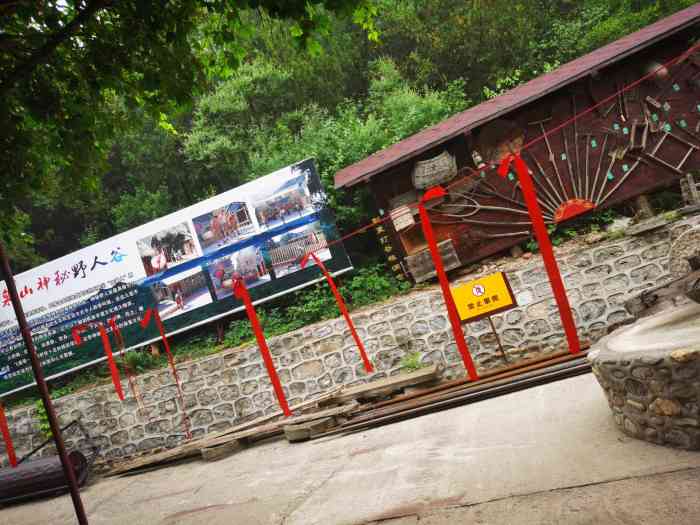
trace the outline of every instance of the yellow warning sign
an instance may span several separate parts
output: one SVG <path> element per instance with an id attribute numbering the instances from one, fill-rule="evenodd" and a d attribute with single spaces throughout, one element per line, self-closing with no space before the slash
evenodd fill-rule
<path id="1" fill-rule="evenodd" d="M 504 311 L 517 306 L 514 296 L 506 276 L 503 272 L 498 272 L 462 284 L 451 289 L 452 294 L 460 317 L 463 321 L 474 321 L 487 316 Z"/>

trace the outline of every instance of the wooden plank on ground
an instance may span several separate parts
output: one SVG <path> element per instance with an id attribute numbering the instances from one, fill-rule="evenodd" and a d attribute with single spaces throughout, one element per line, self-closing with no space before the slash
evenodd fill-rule
<path id="1" fill-rule="evenodd" d="M 341 432 L 345 429 L 352 428 L 360 424 L 369 423 L 378 418 L 423 407 L 434 402 L 443 401 L 473 393 L 477 393 L 512 383 L 515 381 L 533 378 L 552 368 L 572 366 L 573 361 L 586 362 L 586 352 L 581 352 L 570 358 L 556 363 L 550 362 L 540 363 L 525 371 L 521 369 L 517 374 L 513 372 L 503 374 L 488 381 L 480 381 L 436 393 L 407 400 L 390 405 L 358 413 L 351 419 L 339 427 L 337 431 L 331 431 L 323 435 Z"/>
<path id="2" fill-rule="evenodd" d="M 226 443 L 232 440 L 239 440 L 244 439 L 257 440 L 283 433 L 284 426 L 302 423 L 328 417 L 351 413 L 356 410 L 358 406 L 357 402 L 353 402 L 345 405 L 285 419 L 248 429 L 225 436 L 220 436 L 212 438 L 208 437 L 199 441 L 200 448 L 208 448 L 218 446 Z"/>
<path id="3" fill-rule="evenodd" d="M 439 377 L 439 370 L 437 365 L 432 365 L 413 372 L 402 374 L 381 379 L 365 384 L 344 388 L 337 394 L 322 403 L 322 405 L 333 404 L 342 404 L 355 399 L 360 399 L 375 398 L 382 395 L 388 395 L 405 387 L 421 384 L 437 380 Z"/>
<path id="4" fill-rule="evenodd" d="M 283 427 L 283 431 L 286 438 L 290 443 L 305 441 L 315 436 L 328 431 L 335 426 L 335 417 L 326 417 L 324 418 L 293 425 L 287 425 Z"/>
<path id="5" fill-rule="evenodd" d="M 108 476 L 119 475 L 143 468 L 160 465 L 200 455 L 198 446 L 193 446 L 194 441 L 162 452 L 145 456 L 138 457 L 119 464 L 110 470 L 107 474 Z"/>
<path id="6" fill-rule="evenodd" d="M 282 426 L 292 421 L 307 421 L 314 418 L 324 417 L 325 410 L 270 422 L 270 420 L 283 415 L 281 411 L 236 426 L 183 444 L 168 450 L 131 459 L 115 465 L 107 474 L 108 476 L 119 475 L 192 457 L 202 456 L 202 449 L 218 446 L 240 439 L 259 439 L 282 433 Z M 338 393 L 341 388 L 336 388 L 326 394 L 290 407 L 293 411 L 309 407 Z M 349 404 L 343 407 L 335 407 L 335 414 L 347 413 L 355 409 L 356 405 Z"/>
<path id="7" fill-rule="evenodd" d="M 283 417 L 283 412 L 279 410 L 272 413 L 255 419 L 218 432 L 209 434 L 200 439 L 213 439 L 229 435 L 251 428 L 258 427 L 274 419 Z M 342 390 L 342 387 L 335 387 L 335 388 L 319 396 L 297 404 L 290 407 L 290 409 L 293 413 L 319 404 L 331 398 Z"/>
<path id="8" fill-rule="evenodd" d="M 550 354 L 544 357 L 540 357 L 521 361 L 508 366 L 497 368 L 481 375 L 479 380 L 472 381 L 467 377 L 444 382 L 436 386 L 397 396 L 391 399 L 363 406 L 363 411 L 379 408 L 415 398 L 421 398 L 432 394 L 448 392 L 462 388 L 465 388 L 490 382 L 507 377 L 512 377 L 525 372 L 536 369 L 543 363 L 550 365 L 568 361 L 576 358 L 577 356 L 567 351 Z M 582 355 L 586 353 L 589 346 L 588 344 L 582 344 Z"/>
<path id="9" fill-rule="evenodd" d="M 200 450 L 201 458 L 205 461 L 216 461 L 232 454 L 242 449 L 244 446 L 240 440 L 232 440 L 224 444 L 213 447 L 204 448 Z"/>

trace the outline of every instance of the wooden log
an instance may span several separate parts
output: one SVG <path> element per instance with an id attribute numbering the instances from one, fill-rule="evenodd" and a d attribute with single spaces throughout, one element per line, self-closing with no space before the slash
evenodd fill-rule
<path id="1" fill-rule="evenodd" d="M 651 218 L 650 218 L 636 224 L 632 225 L 625 229 L 625 234 L 628 236 L 640 235 L 647 232 L 660 228 L 668 224 L 670 221 L 662 216 L 656 216 Z"/>
<path id="2" fill-rule="evenodd" d="M 20 464 L 15 468 L 6 468 L 0 469 L 0 502 L 6 503 L 12 501 L 41 496 L 68 491 L 68 486 L 59 456 L 51 456 L 32 461 L 28 461 Z M 89 472 L 88 462 L 84 455 L 77 451 L 72 451 L 67 455 L 72 466 L 79 486 L 83 486 L 87 479 Z"/>
<path id="3" fill-rule="evenodd" d="M 635 209 L 636 207 L 638 217 L 644 219 L 648 219 L 654 216 L 654 212 L 653 207 L 649 198 L 646 194 L 641 194 L 643 195 L 638 195 L 635 199 Z"/>
<path id="4" fill-rule="evenodd" d="M 408 402 L 371 415 L 372 417 L 352 419 L 337 428 L 316 436 L 318 438 L 359 431 L 445 409 L 490 398 L 572 376 L 590 372 L 592 366 L 586 359 L 578 358 L 571 362 L 544 368 L 538 372 L 532 372 L 506 380 L 466 389 L 429 400 L 419 399 Z"/>
<path id="5" fill-rule="evenodd" d="M 107 474 L 109 476 L 119 475 L 128 473 L 145 468 L 162 465 L 200 455 L 199 448 L 194 441 L 162 452 L 139 457 L 122 462 L 114 466 Z"/>

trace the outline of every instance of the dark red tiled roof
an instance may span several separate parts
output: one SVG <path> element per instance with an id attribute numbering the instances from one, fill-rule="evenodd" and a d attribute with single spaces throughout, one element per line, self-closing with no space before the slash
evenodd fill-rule
<path id="1" fill-rule="evenodd" d="M 364 159 L 337 172 L 335 176 L 335 187 L 340 188 L 354 185 L 444 142 L 545 95 L 561 88 L 587 75 L 594 70 L 603 68 L 698 22 L 700 18 L 700 3 L 698 3 L 592 52 L 561 66 L 555 70 L 536 78 L 501 95 L 457 114 L 436 125 L 429 127 Z"/>

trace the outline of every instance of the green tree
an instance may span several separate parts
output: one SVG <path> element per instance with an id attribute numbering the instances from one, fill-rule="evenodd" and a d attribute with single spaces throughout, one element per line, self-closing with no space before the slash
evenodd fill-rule
<path id="1" fill-rule="evenodd" d="M 339 222 L 347 229 L 367 220 L 371 204 L 367 194 L 360 192 L 337 193 L 333 187 L 333 178 L 336 171 L 467 107 L 463 92 L 463 84 L 457 80 L 442 90 L 416 89 L 401 76 L 391 59 L 374 61 L 368 72 L 369 86 L 366 98 L 358 100 L 345 100 L 332 110 L 312 103 L 286 112 L 271 102 L 269 113 L 259 115 L 254 123 L 243 121 L 242 128 L 237 128 L 236 110 L 246 112 L 245 100 L 253 100 L 258 92 L 275 99 L 284 92 L 285 74 L 274 69 L 256 67 L 257 81 L 250 83 L 245 69 L 241 71 L 242 77 L 225 83 L 212 93 L 200 100 L 191 132 L 186 139 L 186 153 L 207 164 L 208 169 L 224 172 L 235 162 L 237 169 L 238 183 L 257 178 L 303 158 L 316 157 L 321 177 Z M 235 82 L 236 89 L 229 88 Z"/>
<path id="2" fill-rule="evenodd" d="M 326 0 L 317 2 L 258 0 L 227 2 L 220 0 L 129 1 L 85 0 L 62 2 L 5 2 L 0 6 L 0 93 L 4 102 L 0 107 L 0 150 L 4 165 L 3 189 L 0 195 L 0 229 L 13 252 L 22 242 L 16 234 L 21 228 L 19 210 L 25 209 L 28 201 L 41 192 L 46 196 L 51 189 L 70 187 L 72 191 L 98 192 L 100 179 L 115 131 L 128 124 L 111 111 L 110 99 L 117 95 L 128 107 L 141 107 L 156 116 L 173 102 L 186 102 L 214 75 L 226 74 L 239 65 L 245 54 L 244 42 L 255 33 L 255 19 L 242 16 L 245 9 L 253 9 L 273 17 L 293 20 L 294 37 L 309 48 L 315 36 L 326 32 L 328 15 L 323 7 L 349 17 L 374 36 L 372 21 L 376 11 L 370 0 Z M 50 196 L 56 200 L 60 192 Z"/>

